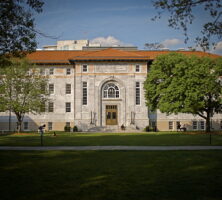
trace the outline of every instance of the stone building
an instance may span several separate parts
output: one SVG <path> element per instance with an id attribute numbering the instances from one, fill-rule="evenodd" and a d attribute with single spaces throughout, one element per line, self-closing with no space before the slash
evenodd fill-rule
<path id="1" fill-rule="evenodd" d="M 145 104 L 143 84 L 149 71 L 149 67 L 151 63 L 158 55 L 169 53 L 169 51 L 152 51 L 130 50 L 130 51 L 111 48 L 105 48 L 92 51 L 83 50 L 79 51 L 37 51 L 29 55 L 28 58 L 32 62 L 38 65 L 41 70 L 49 79 L 50 101 L 47 106 L 47 111 L 39 115 L 25 115 L 23 127 L 26 130 L 37 130 L 38 125 L 46 124 L 46 130 L 64 130 L 64 126 L 68 126 L 72 127 L 75 125 L 83 131 L 93 131 L 118 130 L 122 125 L 126 127 L 126 130 L 143 130 L 146 126 L 155 127 L 159 130 L 171 131 L 176 130 L 177 123 L 181 122 L 188 130 L 198 130 L 205 129 L 205 122 L 200 117 L 187 114 L 182 114 L 166 116 L 158 111 L 154 113 L 150 112 Z M 8 130 L 8 113 L 0 113 L 0 130 Z M 222 130 L 222 114 L 213 116 L 212 127 L 218 130 Z M 179 52 L 187 55 L 194 54 L 200 56 L 207 56 L 216 57 L 216 55 L 209 54 L 201 52 L 181 51 Z M 16 118 L 12 116 L 12 129 L 15 129 L 16 122 Z"/>

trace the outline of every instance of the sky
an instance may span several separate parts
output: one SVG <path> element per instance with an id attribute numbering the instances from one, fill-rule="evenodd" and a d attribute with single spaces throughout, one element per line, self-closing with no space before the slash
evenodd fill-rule
<path id="1" fill-rule="evenodd" d="M 153 6 L 151 0 L 44 0 L 43 12 L 39 14 L 34 15 L 37 30 L 45 34 L 57 38 L 55 39 L 38 35 L 37 36 L 38 49 L 45 45 L 55 45 L 57 40 L 74 40 L 87 39 L 93 42 L 99 42 L 104 45 L 111 45 L 115 44 L 136 46 L 140 49 L 144 49 L 144 43 L 162 43 L 167 48 L 174 50 L 181 48 L 194 47 L 194 38 L 200 34 L 201 24 L 209 18 L 206 14 L 197 9 L 195 11 L 198 15 L 193 24 L 189 26 L 189 34 L 190 39 L 187 44 L 183 43 L 185 38 L 182 31 L 169 28 L 167 20 L 170 14 L 166 13 L 165 12 L 160 20 L 152 21 L 151 19 L 158 13 Z M 222 54 L 222 41 L 215 41 L 218 43 L 216 50 L 211 50 L 212 53 Z"/>

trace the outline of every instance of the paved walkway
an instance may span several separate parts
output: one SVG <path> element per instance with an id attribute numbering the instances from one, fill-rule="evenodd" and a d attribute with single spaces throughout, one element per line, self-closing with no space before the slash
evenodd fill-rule
<path id="1" fill-rule="evenodd" d="M 130 151 L 134 150 L 139 151 L 163 151 L 182 150 L 188 150 L 186 151 L 193 150 L 222 150 L 222 146 L 57 146 L 29 147 L 19 146 L 21 147 L 5 146 L 0 146 L 0 150 L 17 150 L 28 151 L 32 150 L 36 151 L 40 150 L 44 151 L 53 150 L 72 150 L 76 151 L 95 150 L 101 150 L 112 151 L 119 150 Z"/>

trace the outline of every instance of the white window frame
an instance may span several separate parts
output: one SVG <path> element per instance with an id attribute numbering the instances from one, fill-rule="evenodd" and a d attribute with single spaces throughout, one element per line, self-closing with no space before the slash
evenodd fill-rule
<path id="1" fill-rule="evenodd" d="M 24 130 L 29 130 L 29 122 L 23 122 L 23 126 Z"/>
<path id="2" fill-rule="evenodd" d="M 65 105 L 65 112 L 68 113 L 66 112 L 71 112 L 71 102 L 66 102 Z M 68 107 L 68 105 L 69 105 L 69 106 Z"/>
<path id="3" fill-rule="evenodd" d="M 48 87 L 49 91 L 50 94 L 54 94 L 55 90 L 54 83 L 49 83 Z"/>
<path id="4" fill-rule="evenodd" d="M 65 89 L 65 94 L 71 94 L 72 89 L 71 84 L 67 83 Z M 67 87 L 71 86 L 70 87 L 70 88 Z M 69 91 L 70 91 L 70 92 L 69 93 Z"/>
<path id="5" fill-rule="evenodd" d="M 54 102 L 48 102 L 48 112 L 53 113 L 54 111 Z M 52 107 L 52 111 L 51 109 Z"/>
<path id="6" fill-rule="evenodd" d="M 49 75 L 54 75 L 54 68 L 49 68 Z"/>
<path id="7" fill-rule="evenodd" d="M 168 121 L 168 128 L 169 130 L 173 130 L 174 128 L 174 122 L 172 121 Z"/>
<path id="8" fill-rule="evenodd" d="M 137 73 L 141 71 L 141 66 L 138 64 L 136 64 L 135 67 L 135 72 L 137 72 Z M 137 67 L 138 67 L 138 68 L 137 69 Z"/>
<path id="9" fill-rule="evenodd" d="M 88 72 L 88 65 L 87 64 L 83 64 L 82 67 L 82 72 L 84 73 Z M 85 67 L 86 67 L 86 68 L 85 69 Z"/>
<path id="10" fill-rule="evenodd" d="M 66 75 L 71 75 L 72 71 L 71 73 L 71 68 L 66 68 Z"/>
<path id="11" fill-rule="evenodd" d="M 53 129 L 53 122 L 48 122 L 48 131 L 54 130 Z"/>
<path id="12" fill-rule="evenodd" d="M 46 73 L 45 68 L 40 68 L 40 72 L 39 70 L 40 75 L 44 76 Z"/>
<path id="13" fill-rule="evenodd" d="M 87 105 L 88 103 L 88 84 L 85 80 L 83 83 L 82 81 L 82 105 Z"/>
<path id="14" fill-rule="evenodd" d="M 139 81 L 136 81 L 135 84 L 135 105 L 140 106 L 141 104 L 141 85 Z M 139 102 L 138 100 L 139 98 Z M 137 85 L 138 84 L 140 85 Z"/>
<path id="15" fill-rule="evenodd" d="M 199 124 L 200 130 L 205 130 L 205 123 L 202 119 L 200 122 L 199 120 Z"/>
<path id="16" fill-rule="evenodd" d="M 192 121 L 192 129 L 194 130 L 198 130 L 198 121 L 194 120 L 196 121 Z"/>
<path id="17" fill-rule="evenodd" d="M 103 98 L 108 99 L 116 99 L 120 98 L 120 92 L 119 88 L 116 84 L 112 83 L 107 83 L 103 88 Z M 110 96 L 109 90 L 111 89 L 115 92 L 114 93 L 113 95 L 115 96 Z"/>

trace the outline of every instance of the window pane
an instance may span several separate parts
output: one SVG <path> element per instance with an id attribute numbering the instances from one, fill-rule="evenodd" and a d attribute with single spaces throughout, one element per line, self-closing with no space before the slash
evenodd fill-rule
<path id="1" fill-rule="evenodd" d="M 119 98 L 119 91 L 116 91 L 116 98 Z"/>
<path id="2" fill-rule="evenodd" d="M 66 102 L 66 112 L 71 112 L 71 103 L 70 102 Z"/>
<path id="3" fill-rule="evenodd" d="M 48 105 L 48 112 L 54 112 L 54 103 L 53 102 L 49 102 Z"/>
<path id="4" fill-rule="evenodd" d="M 83 82 L 83 85 L 82 96 L 83 94 L 82 99 L 83 99 L 82 102 L 83 105 L 87 105 L 87 82 Z"/>
<path id="5" fill-rule="evenodd" d="M 52 94 L 54 93 L 54 84 L 49 84 L 49 93 Z"/>
<path id="6" fill-rule="evenodd" d="M 28 122 L 24 122 L 24 130 L 27 130 L 28 128 Z"/>
<path id="7" fill-rule="evenodd" d="M 107 119 L 111 119 L 111 112 L 108 112 L 107 115 Z"/>
<path id="8" fill-rule="evenodd" d="M 49 70 L 49 74 L 52 75 L 54 74 L 54 68 L 50 68 Z"/>
<path id="9" fill-rule="evenodd" d="M 71 94 L 71 84 L 66 84 L 66 94 Z"/>
<path id="10" fill-rule="evenodd" d="M 52 130 L 52 125 L 53 123 L 52 122 L 48 122 L 48 130 Z"/>
<path id="11" fill-rule="evenodd" d="M 69 68 L 66 69 L 66 74 L 69 75 L 71 74 L 71 69 Z"/>
<path id="12" fill-rule="evenodd" d="M 116 112 L 113 112 L 112 115 L 112 119 L 116 119 Z"/>
<path id="13" fill-rule="evenodd" d="M 135 94 L 136 98 L 136 105 L 140 105 L 140 82 L 136 82 L 136 89 L 135 93 L 137 94 Z"/>
<path id="14" fill-rule="evenodd" d="M 119 89 L 115 84 L 111 83 L 107 84 L 106 84 L 103 90 L 103 97 L 106 98 L 119 98 Z"/>
<path id="15" fill-rule="evenodd" d="M 173 122 L 171 121 L 169 121 L 169 130 L 172 130 L 173 128 Z"/>
<path id="16" fill-rule="evenodd" d="M 87 72 L 88 70 L 88 66 L 86 65 L 81 66 L 83 67 L 82 70 L 83 72 Z"/>
<path id="17" fill-rule="evenodd" d="M 197 121 L 193 121 L 193 130 L 197 130 Z"/>
<path id="18" fill-rule="evenodd" d="M 139 72 L 140 70 L 140 65 L 136 65 L 136 72 Z"/>

